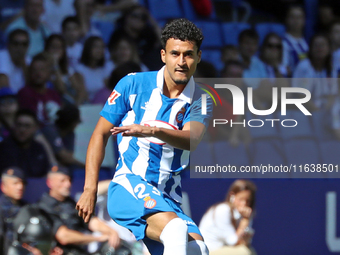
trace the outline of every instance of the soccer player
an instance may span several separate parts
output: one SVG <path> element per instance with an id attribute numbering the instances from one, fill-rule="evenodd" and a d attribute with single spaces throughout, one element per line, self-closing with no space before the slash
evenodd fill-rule
<path id="1" fill-rule="evenodd" d="M 88 222 L 94 210 L 97 188 L 99 170 L 104 154 L 106 144 L 111 132 L 118 136 L 119 150 L 120 156 L 115 175 L 109 187 L 108 196 L 108 211 L 113 220 L 130 230 L 138 240 L 142 239 L 152 255 L 207 255 L 208 251 L 196 224 L 180 209 L 181 195 L 180 172 L 188 166 L 190 150 L 194 150 L 202 138 L 211 115 L 211 101 L 207 100 L 207 114 L 201 114 L 201 97 L 202 91 L 195 84 L 192 76 L 201 58 L 200 46 L 203 39 L 201 31 L 191 22 L 185 19 L 178 19 L 168 23 L 162 32 L 161 39 L 162 43 L 161 58 L 165 65 L 159 72 L 134 73 L 125 77 L 118 83 L 101 112 L 101 116 L 93 133 L 88 147 L 86 163 L 86 176 L 84 191 L 77 204 L 77 208 L 81 217 Z M 164 126 L 172 127 L 170 130 Z"/>

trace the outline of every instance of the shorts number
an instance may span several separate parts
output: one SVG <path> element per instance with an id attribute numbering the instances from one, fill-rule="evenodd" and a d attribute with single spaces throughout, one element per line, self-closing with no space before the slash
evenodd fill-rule
<path id="1" fill-rule="evenodd" d="M 138 198 L 142 199 L 150 195 L 150 193 L 144 193 L 146 188 L 144 184 L 139 184 L 134 188 L 134 192 L 137 193 L 138 193 L 137 196 Z M 153 187 L 152 193 L 156 195 L 160 196 L 160 191 L 155 187 L 150 184 L 147 184 Z"/>

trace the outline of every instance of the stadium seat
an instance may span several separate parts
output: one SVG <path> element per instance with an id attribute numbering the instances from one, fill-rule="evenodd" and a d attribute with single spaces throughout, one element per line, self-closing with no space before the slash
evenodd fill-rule
<path id="1" fill-rule="evenodd" d="M 242 166 L 246 166 L 250 164 L 250 163 L 248 155 L 246 148 L 244 144 L 240 144 L 236 147 L 233 147 L 229 142 L 225 141 L 219 141 L 214 143 L 214 150 L 215 160 L 214 165 L 218 164 L 220 166 L 227 166 L 229 165 L 234 166 L 238 169 Z M 249 178 L 251 177 L 249 176 L 244 176 Z M 225 177 L 227 176 L 222 175 Z M 232 177 L 231 174 L 230 177 Z"/>
<path id="2" fill-rule="evenodd" d="M 43 193 L 48 192 L 49 189 L 48 188 L 46 184 L 46 178 L 28 178 L 27 181 L 26 188 L 25 186 L 26 191 L 24 194 L 23 199 L 28 203 L 36 203 L 41 197 Z"/>
<path id="3" fill-rule="evenodd" d="M 147 0 L 138 0 L 138 3 L 143 6 L 146 7 L 147 7 Z"/>
<path id="4" fill-rule="evenodd" d="M 96 28 L 100 30 L 101 34 L 101 36 L 106 44 L 108 44 L 110 39 L 111 35 L 113 32 L 115 28 L 114 23 L 111 22 L 97 21 L 95 23 Z"/>
<path id="5" fill-rule="evenodd" d="M 272 125 L 272 121 L 266 121 L 266 119 L 278 119 L 273 114 L 266 116 L 262 116 L 254 115 L 250 112 L 246 112 L 246 121 L 247 121 L 251 119 L 255 119 L 262 120 L 264 124 L 263 125 L 262 127 L 251 127 L 249 126 L 247 127 L 250 132 L 252 138 L 255 139 L 276 139 L 280 138 L 279 131 L 279 125 L 281 125 L 277 122 L 275 122 Z M 262 124 L 258 121 L 256 124 L 255 121 L 252 125 L 258 125 Z"/>
<path id="6" fill-rule="evenodd" d="M 280 121 L 282 121 L 286 119 L 292 119 L 296 120 L 298 124 L 294 127 L 285 127 L 280 124 L 279 126 L 280 128 L 280 134 L 282 139 L 285 140 L 295 138 L 313 138 L 314 140 L 315 136 L 312 127 L 312 118 L 313 117 L 304 115 L 301 111 L 297 110 L 287 110 L 286 115 L 287 116 L 284 116 L 280 115 Z M 290 121 L 289 122 L 287 121 L 285 125 L 293 125 L 294 123 Z"/>
<path id="7" fill-rule="evenodd" d="M 202 48 L 218 48 L 222 47 L 223 43 L 222 41 L 221 30 L 220 26 L 218 22 L 208 21 L 198 21 L 194 23 L 202 30 L 202 31 L 204 35 L 204 40 L 202 44 Z"/>
<path id="8" fill-rule="evenodd" d="M 184 17 L 188 19 L 189 20 L 194 21 L 202 19 L 208 19 L 215 20 L 216 18 L 216 13 L 213 7 L 213 11 L 210 17 L 203 17 L 197 14 L 190 0 L 181 0 L 182 7 L 184 15 Z"/>
<path id="9" fill-rule="evenodd" d="M 299 166 L 303 167 L 306 165 L 310 166 L 312 164 L 322 164 L 321 154 L 319 150 L 319 147 L 316 141 L 312 139 L 292 139 L 294 140 L 284 141 L 284 148 L 288 166 L 293 165 L 297 167 L 296 172 L 291 172 L 291 177 L 305 178 L 308 176 L 315 178 L 321 178 L 323 174 L 313 173 L 314 174 L 308 173 L 301 173 L 298 171 Z"/>
<path id="10" fill-rule="evenodd" d="M 340 165 L 340 158 L 339 154 L 340 150 L 340 142 L 335 140 L 333 141 L 328 141 L 320 142 L 320 147 L 322 159 L 322 163 L 329 164 L 335 164 Z"/>
<path id="11" fill-rule="evenodd" d="M 190 155 L 190 164 L 195 165 L 210 165 L 214 164 L 213 148 L 213 144 L 209 142 L 205 141 L 201 141 L 196 150 L 191 152 Z"/>
<path id="12" fill-rule="evenodd" d="M 221 71 L 224 65 L 222 61 L 221 60 L 221 52 L 218 48 L 218 50 L 213 50 L 207 49 L 202 51 L 202 60 L 209 62 L 214 65 L 218 72 Z"/>
<path id="13" fill-rule="evenodd" d="M 181 7 L 178 1 L 176 0 L 161 0 L 163 1 L 157 0 L 148 0 L 148 4 L 149 10 L 151 14 L 157 21 L 162 20 L 168 20 L 170 19 L 183 17 L 183 15 Z"/>
<path id="14" fill-rule="evenodd" d="M 285 32 L 285 27 L 283 24 L 275 23 L 257 23 L 255 27 L 256 30 L 259 35 L 260 41 L 260 43 L 261 45 L 266 35 L 270 32 L 274 32 L 282 37 L 284 36 Z"/>
<path id="15" fill-rule="evenodd" d="M 286 164 L 285 153 L 284 151 L 282 142 L 278 139 L 266 139 L 262 140 L 256 140 L 251 143 L 249 150 L 249 154 L 251 158 L 251 164 L 254 165 L 258 165 L 263 164 L 265 165 L 270 164 L 275 166 L 280 165 L 284 165 Z"/>
<path id="16" fill-rule="evenodd" d="M 231 44 L 236 46 L 238 43 L 238 37 L 240 33 L 241 32 L 246 29 L 249 29 L 251 26 L 249 24 L 245 23 L 229 22 L 231 23 L 223 23 L 222 26 L 222 32 L 224 44 L 227 45 Z"/>
<path id="17" fill-rule="evenodd" d="M 326 141 L 333 140 L 335 139 L 332 133 L 330 123 L 330 118 L 331 114 L 328 112 L 320 110 L 321 111 L 318 111 L 312 112 L 312 120 L 313 128 L 316 138 L 320 141 Z"/>

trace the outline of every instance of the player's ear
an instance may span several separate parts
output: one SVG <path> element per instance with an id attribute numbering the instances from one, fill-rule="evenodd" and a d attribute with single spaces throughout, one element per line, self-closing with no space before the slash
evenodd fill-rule
<path id="1" fill-rule="evenodd" d="M 198 59 L 197 63 L 200 63 L 201 59 L 202 50 L 201 52 L 201 49 L 198 53 Z"/>
<path id="2" fill-rule="evenodd" d="M 163 62 L 164 64 L 165 62 L 165 55 L 166 53 L 164 49 L 161 49 L 161 59 Z"/>

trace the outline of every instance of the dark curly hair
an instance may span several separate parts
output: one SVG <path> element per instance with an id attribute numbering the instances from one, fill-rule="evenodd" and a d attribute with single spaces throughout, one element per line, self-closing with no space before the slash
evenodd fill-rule
<path id="1" fill-rule="evenodd" d="M 204 38 L 202 32 L 195 24 L 188 20 L 183 18 L 179 18 L 181 19 L 176 19 L 168 23 L 163 30 L 161 36 L 161 41 L 163 49 L 165 49 L 167 41 L 171 38 L 176 39 L 178 39 L 182 41 L 186 41 L 195 42 L 195 43 L 197 47 L 197 51 L 199 51 L 201 45 Z"/>

